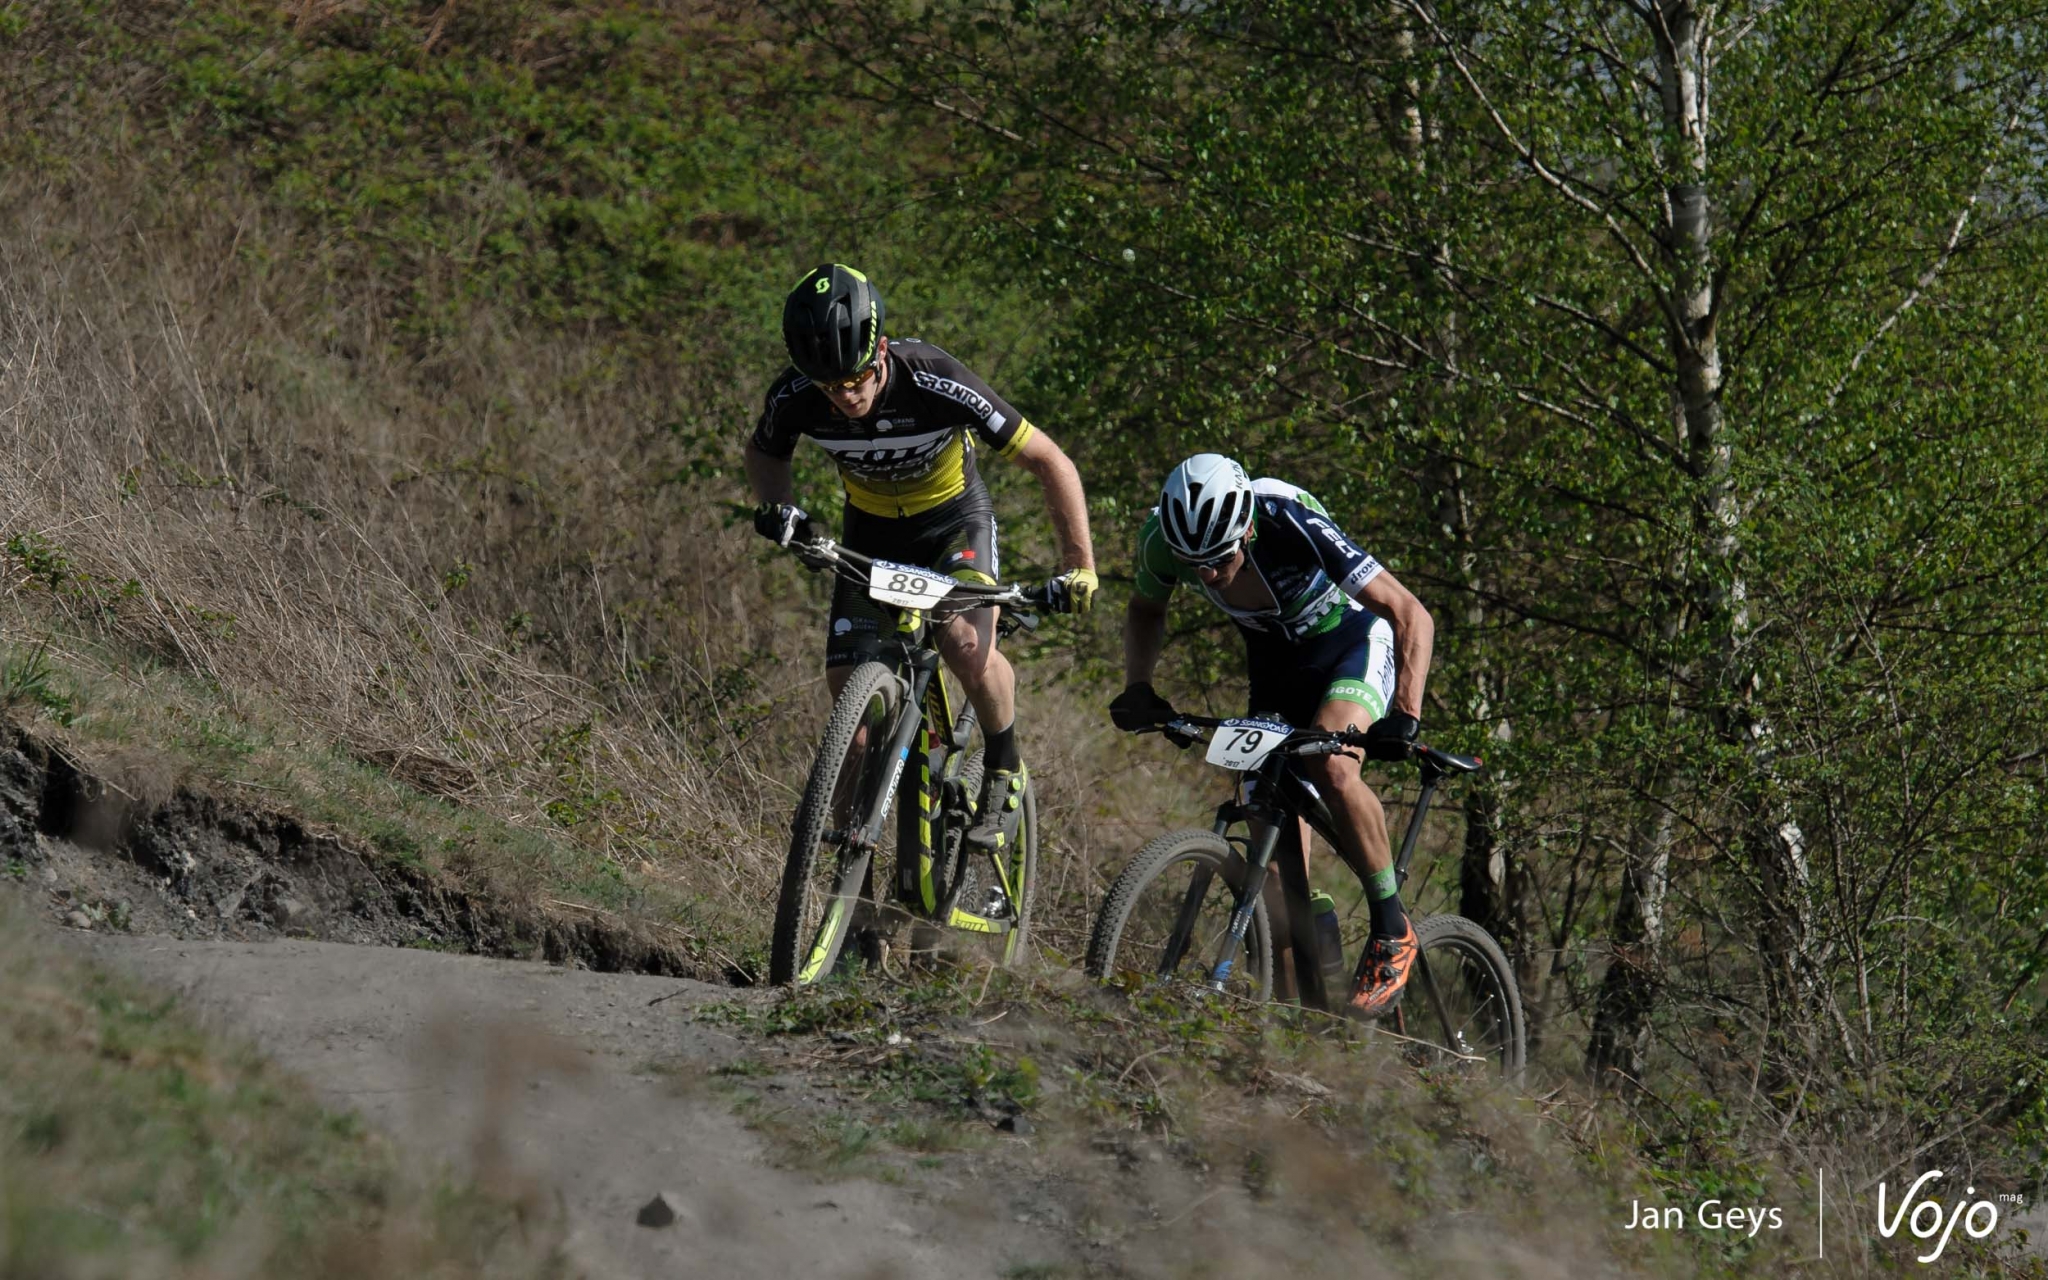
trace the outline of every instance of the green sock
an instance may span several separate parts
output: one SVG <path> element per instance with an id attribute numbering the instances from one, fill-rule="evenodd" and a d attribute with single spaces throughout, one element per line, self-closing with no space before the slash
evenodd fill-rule
<path id="1" fill-rule="evenodd" d="M 1373 874 L 1365 883 L 1369 906 L 1370 927 L 1373 937 L 1386 938 L 1398 937 L 1407 931 L 1407 918 L 1398 894 L 1398 881 L 1393 869 L 1389 867 Z"/>

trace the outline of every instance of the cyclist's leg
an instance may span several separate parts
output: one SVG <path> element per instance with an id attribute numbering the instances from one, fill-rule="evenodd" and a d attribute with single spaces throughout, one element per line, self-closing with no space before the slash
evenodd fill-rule
<path id="1" fill-rule="evenodd" d="M 1363 778 L 1356 762 L 1345 756 L 1328 756 L 1306 761 L 1308 774 L 1322 792 L 1334 818 L 1339 850 L 1367 891 L 1372 931 L 1348 1007 L 1355 1015 L 1375 1017 L 1390 1011 L 1404 989 L 1418 949 L 1415 934 L 1400 900 L 1384 813 L 1376 794 Z M 1354 644 L 1347 639 L 1333 679 L 1314 722 L 1324 729 L 1365 728 L 1385 712 L 1395 684 L 1391 629 L 1385 621 L 1367 614 L 1371 622 Z M 1342 631 L 1358 631 L 1358 623 L 1349 622 Z"/>
<path id="2" fill-rule="evenodd" d="M 1016 710 L 1014 669 L 998 648 L 995 627 L 997 611 L 991 607 L 953 616 L 936 637 L 943 660 L 959 681 L 985 732 L 992 735 L 1013 724 Z M 984 501 L 965 504 L 957 519 L 935 533 L 930 564 L 939 571 L 962 580 L 991 586 L 999 581 L 997 528 L 992 511 Z"/>
<path id="3" fill-rule="evenodd" d="M 1014 843 L 1022 817 L 1023 790 L 1029 777 L 1016 741 L 1015 672 L 997 647 L 995 609 L 981 609 L 953 617 L 937 636 L 942 657 L 978 714 L 985 741 L 983 784 L 977 810 L 979 821 L 967 837 L 971 843 L 1000 849 Z M 942 572 L 969 581 L 992 584 L 999 580 L 997 529 L 992 511 L 983 501 L 964 505 L 958 520 L 945 532 L 942 551 L 932 563 Z"/>
<path id="4" fill-rule="evenodd" d="M 998 648 L 995 633 L 996 609 L 979 609 L 952 617 L 937 636 L 938 646 L 948 670 L 953 673 L 984 727 L 1013 725 L 1016 713 L 1014 669 Z"/>
<path id="5" fill-rule="evenodd" d="M 1394 672 L 1391 629 L 1385 621 L 1367 614 L 1339 629 L 1341 638 L 1333 639 L 1334 657 L 1322 670 L 1330 678 L 1311 720 L 1312 726 L 1329 730 L 1364 729 L 1384 714 L 1392 692 Z M 1380 800 L 1361 775 L 1358 762 L 1350 756 L 1334 755 L 1305 759 L 1304 770 L 1324 796 L 1336 823 L 1337 851 L 1369 891 L 1392 872 L 1392 849 Z M 1384 922 L 1375 916 L 1376 934 Z"/>

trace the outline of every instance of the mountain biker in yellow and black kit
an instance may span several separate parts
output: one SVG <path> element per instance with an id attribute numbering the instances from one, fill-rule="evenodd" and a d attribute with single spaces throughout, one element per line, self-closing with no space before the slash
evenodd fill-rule
<path id="1" fill-rule="evenodd" d="M 1083 490 L 1076 468 L 1059 447 L 950 354 L 922 341 L 884 337 L 882 297 L 864 274 L 842 264 L 819 265 L 796 284 L 784 304 L 783 333 L 792 366 L 776 379 L 743 457 L 757 502 L 756 529 L 784 546 L 821 536 L 821 524 L 795 504 L 789 461 L 800 436 L 809 436 L 838 462 L 847 495 L 842 543 L 854 551 L 990 585 L 999 580 L 997 529 L 989 494 L 974 465 L 977 442 L 1035 474 L 1043 488 L 1064 571 L 1048 584 L 1057 611 L 1086 611 L 1097 588 Z M 986 769 L 971 843 L 1000 850 L 1016 840 L 1027 773 L 1016 742 L 1014 669 L 996 647 L 994 608 L 983 608 L 948 618 L 937 636 L 942 657 L 963 687 L 984 728 Z M 857 663 L 875 652 L 892 617 L 859 586 L 841 578 L 833 596 L 826 653 L 828 682 L 835 699 Z"/>
<path id="2" fill-rule="evenodd" d="M 1194 586 L 1233 618 L 1244 638 L 1250 679 L 1249 714 L 1273 716 L 1295 727 L 1364 728 L 1372 758 L 1405 760 L 1419 730 L 1419 710 L 1433 647 L 1433 621 L 1419 601 L 1341 531 L 1313 495 L 1280 480 L 1249 480 L 1239 463 L 1218 454 L 1200 454 L 1176 467 L 1140 533 L 1134 593 L 1123 625 L 1127 687 L 1109 707 L 1117 728 L 1134 731 L 1166 722 L 1174 710 L 1149 684 L 1164 644 L 1168 599 L 1182 581 Z M 1372 930 L 1364 970 L 1349 999 L 1350 1010 L 1368 1018 L 1386 1012 L 1398 1001 L 1416 954 L 1416 936 L 1400 902 L 1384 815 L 1377 797 L 1345 755 L 1309 757 L 1300 762 L 1335 816 L 1339 852 L 1367 890 Z"/>

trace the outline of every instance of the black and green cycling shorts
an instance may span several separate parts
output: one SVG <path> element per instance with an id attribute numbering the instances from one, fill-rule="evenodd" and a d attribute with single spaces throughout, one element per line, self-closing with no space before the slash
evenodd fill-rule
<path id="1" fill-rule="evenodd" d="M 999 580 L 997 528 L 987 489 L 977 484 L 958 497 L 929 510 L 905 517 L 881 517 L 847 505 L 841 542 L 850 549 L 871 556 L 934 571 L 964 580 L 994 585 Z M 829 619 L 826 667 L 852 665 L 875 655 L 881 640 L 894 629 L 897 611 L 868 597 L 866 584 L 841 577 L 835 588 Z"/>
<path id="2" fill-rule="evenodd" d="M 1248 714 L 1254 717 L 1273 717 L 1299 728 L 1311 724 L 1321 706 L 1328 701 L 1346 701 L 1360 706 L 1359 729 L 1385 715 L 1395 687 L 1396 667 L 1392 629 L 1385 620 L 1362 608 L 1349 608 L 1346 618 L 1330 630 L 1295 640 L 1267 633 L 1245 632 L 1249 678 Z"/>

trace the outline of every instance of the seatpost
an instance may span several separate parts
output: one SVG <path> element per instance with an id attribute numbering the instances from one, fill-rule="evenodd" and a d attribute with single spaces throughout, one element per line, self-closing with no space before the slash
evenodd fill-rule
<path id="1" fill-rule="evenodd" d="M 1422 788 L 1395 861 L 1397 884 L 1405 884 L 1409 865 L 1426 814 L 1439 781 L 1443 775 L 1439 768 L 1425 756 L 1421 759 Z"/>

